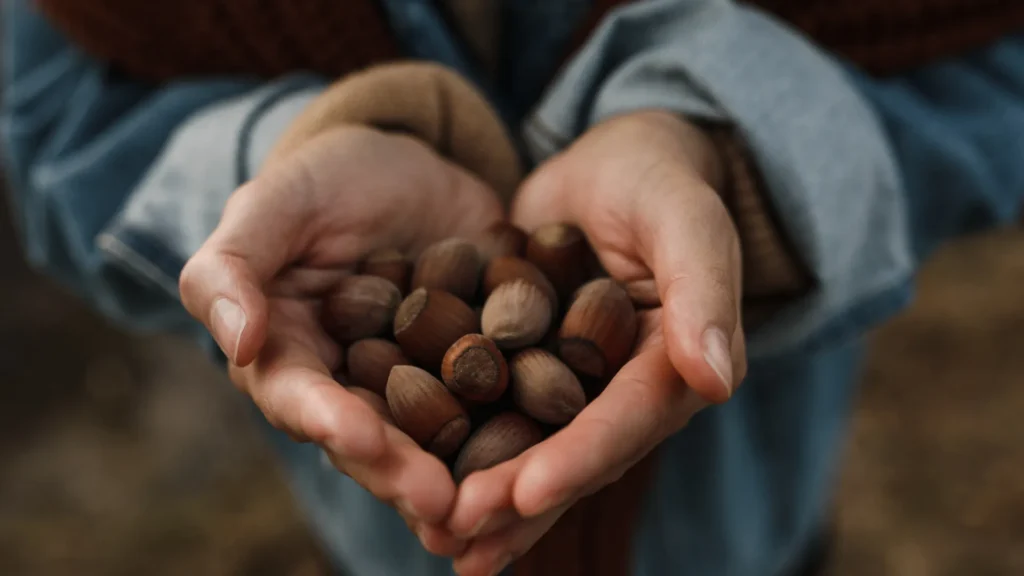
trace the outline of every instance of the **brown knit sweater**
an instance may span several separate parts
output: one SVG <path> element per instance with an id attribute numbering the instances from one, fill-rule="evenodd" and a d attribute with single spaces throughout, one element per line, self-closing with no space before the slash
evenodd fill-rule
<path id="1" fill-rule="evenodd" d="M 88 51 L 124 69 L 136 77 L 160 80 L 181 76 L 241 73 L 270 77 L 301 69 L 335 77 L 397 56 L 398 48 L 376 0 L 145 0 L 35 0 L 49 18 Z M 877 74 L 893 73 L 976 48 L 1010 32 L 1024 29 L 1024 0 L 756 0 L 750 3 L 769 11 L 809 35 L 817 43 Z M 594 12 L 578 36 L 581 42 L 608 9 L 635 0 L 597 0 Z M 470 1 L 436 0 L 450 4 L 473 5 Z M 470 33 L 469 42 L 479 49 L 479 40 Z"/>

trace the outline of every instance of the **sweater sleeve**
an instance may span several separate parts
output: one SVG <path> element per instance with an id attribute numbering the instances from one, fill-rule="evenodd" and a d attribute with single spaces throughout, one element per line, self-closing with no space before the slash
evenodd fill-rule
<path id="1" fill-rule="evenodd" d="M 267 150 L 288 121 L 319 88 L 319 79 L 292 76 L 270 83 L 231 78 L 174 82 L 159 86 L 146 85 L 121 76 L 75 49 L 24 0 L 4 2 L 4 92 L 2 133 L 9 187 L 28 261 L 84 297 L 105 314 L 131 328 L 204 334 L 179 305 L 176 280 L 184 262 L 214 228 L 227 198 Z"/>
<path id="2" fill-rule="evenodd" d="M 535 162 L 553 155 L 596 122 L 631 111 L 655 108 L 673 111 L 733 136 L 728 157 L 740 167 L 747 158 L 750 170 L 740 170 L 742 192 L 730 205 L 738 222 L 746 258 L 744 276 L 756 277 L 754 265 L 770 257 L 808 273 L 806 289 L 792 291 L 774 314 L 750 334 L 749 353 L 754 358 L 856 336 L 905 305 L 914 268 L 903 178 L 887 133 L 877 113 L 840 64 L 791 29 L 762 12 L 728 0 L 653 0 L 629 5 L 611 12 L 588 42 L 561 73 L 527 123 L 524 135 Z"/>

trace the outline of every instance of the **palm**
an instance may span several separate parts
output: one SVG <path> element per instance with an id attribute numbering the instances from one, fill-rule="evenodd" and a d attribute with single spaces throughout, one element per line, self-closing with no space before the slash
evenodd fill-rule
<path id="1" fill-rule="evenodd" d="M 461 576 L 487 574 L 509 557 L 523 554 L 581 497 L 594 493 L 616 480 L 669 435 L 679 430 L 708 401 L 725 401 L 745 371 L 743 336 L 738 314 L 740 251 L 732 221 L 714 187 L 719 182 L 718 165 L 699 134 L 674 115 L 662 113 L 638 113 L 597 125 L 561 154 L 540 167 L 520 189 L 513 208 L 513 220 L 528 230 L 557 220 L 574 223 L 584 230 L 605 269 L 619 281 L 653 280 L 663 307 L 643 313 L 643 328 L 634 357 L 617 373 L 598 397 L 564 429 L 511 461 L 465 479 L 449 523 L 455 535 L 474 532 L 477 537 L 456 564 Z M 503 520 L 480 531 L 472 530 L 489 517 Z"/>
<path id="2" fill-rule="evenodd" d="M 317 443 L 341 472 L 348 474 L 382 501 L 394 503 L 412 525 L 431 536 L 434 552 L 452 553 L 453 540 L 433 527 L 449 513 L 456 489 L 444 464 L 380 418 L 365 402 L 339 385 L 332 376 L 342 349 L 320 327 L 318 303 L 324 293 L 370 251 L 389 246 L 412 254 L 447 236 L 475 236 L 503 215 L 498 198 L 485 184 L 411 137 L 390 135 L 366 128 L 343 127 L 321 134 L 288 155 L 272 161 L 257 178 L 240 188 L 230 199 L 218 228 L 182 272 L 181 292 L 184 305 L 209 328 L 231 361 L 231 379 L 255 402 L 270 422 L 296 439 Z"/>

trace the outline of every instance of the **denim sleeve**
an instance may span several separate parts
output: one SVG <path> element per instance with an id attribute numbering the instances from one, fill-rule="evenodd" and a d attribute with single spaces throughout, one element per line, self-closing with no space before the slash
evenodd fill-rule
<path id="1" fill-rule="evenodd" d="M 853 81 L 877 111 L 902 171 L 909 211 L 911 242 L 915 260 L 922 261 L 949 239 L 986 230 L 1017 221 L 1024 203 L 1024 33 L 1000 39 L 990 47 L 959 58 L 928 66 L 897 78 L 879 80 L 851 70 Z"/>
<path id="2" fill-rule="evenodd" d="M 2 128 L 7 176 L 24 248 L 31 263 L 90 301 L 99 311 L 133 329 L 201 333 L 178 302 L 177 277 L 184 262 L 215 226 L 224 202 L 280 130 L 318 81 L 298 76 L 268 83 L 246 78 L 182 81 L 160 86 L 145 85 L 123 77 L 75 49 L 24 0 L 4 2 L 4 94 Z"/>
<path id="3" fill-rule="evenodd" d="M 524 135 L 532 155 L 537 162 L 559 151 L 590 126 L 612 116 L 648 108 L 667 109 L 693 118 L 728 125 L 743 139 L 764 181 L 764 191 L 796 253 L 812 274 L 815 288 L 789 305 L 750 335 L 749 354 L 755 358 L 856 335 L 906 303 L 913 269 L 903 179 L 887 135 L 873 107 L 847 75 L 844 67 L 791 29 L 762 12 L 728 0 L 650 0 L 614 10 L 558 78 L 527 123 Z"/>

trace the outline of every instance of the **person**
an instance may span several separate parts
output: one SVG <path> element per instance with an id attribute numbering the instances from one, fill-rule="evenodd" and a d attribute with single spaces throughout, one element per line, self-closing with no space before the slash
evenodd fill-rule
<path id="1" fill-rule="evenodd" d="M 648 454 L 657 459 L 630 541 L 629 571 L 639 575 L 692 574 L 755 576 L 810 574 L 828 525 L 831 498 L 867 331 L 908 305 L 916 267 L 945 240 L 1014 221 L 1024 194 L 1024 45 L 1018 8 L 992 19 L 962 1 L 960 23 L 975 15 L 991 25 L 955 35 L 946 49 L 910 58 L 905 37 L 883 49 L 844 41 L 833 20 L 854 12 L 775 8 L 775 13 L 726 0 L 656 0 L 623 4 L 577 0 L 514 3 L 410 0 L 310 2 L 330 17 L 283 3 L 145 3 L 5 2 L 3 134 L 9 179 L 27 258 L 113 319 L 133 329 L 186 334 L 225 363 L 232 380 L 261 412 L 299 500 L 340 571 L 353 574 L 449 574 L 495 574 L 528 550 L 580 499 L 610 484 Z M 315 296 L 373 247 L 393 246 L 414 251 L 444 236 L 474 234 L 504 216 L 498 178 L 484 178 L 417 137 L 378 126 L 330 123 L 330 111 L 344 61 L 351 71 L 400 57 L 433 62 L 479 88 L 516 135 L 530 174 L 514 191 L 509 216 L 528 231 L 554 220 L 580 225 L 610 273 L 619 280 L 654 279 L 663 307 L 648 316 L 639 352 L 574 423 L 515 460 L 475 475 L 457 488 L 444 468 L 330 378 L 341 351 L 317 326 Z M 593 23 L 563 67 L 561 56 L 587 21 Z M 293 126 L 321 123 L 300 139 Z M 896 70 L 873 72 L 869 64 L 894 64 Z M 808 25 L 808 13 L 833 25 Z M 808 34 L 834 39 L 829 49 Z"/>

